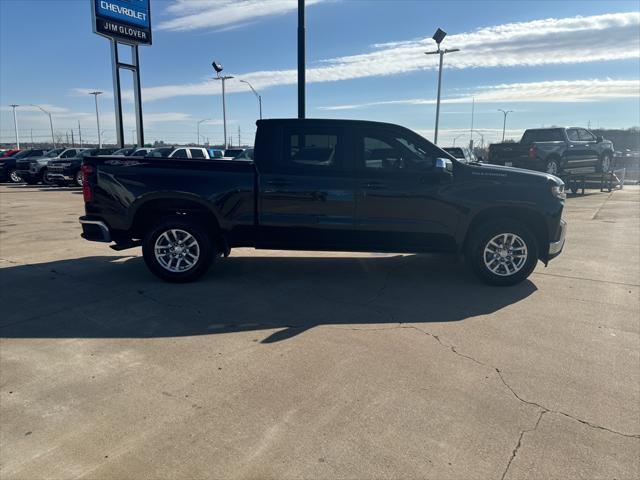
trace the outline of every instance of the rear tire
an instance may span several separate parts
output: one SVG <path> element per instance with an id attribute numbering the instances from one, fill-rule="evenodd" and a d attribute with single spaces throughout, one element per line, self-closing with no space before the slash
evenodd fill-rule
<path id="1" fill-rule="evenodd" d="M 539 247 L 536 238 L 525 225 L 515 220 L 504 218 L 492 221 L 477 228 L 471 235 L 466 254 L 467 260 L 475 274 L 486 284 L 500 286 L 507 286 L 514 285 L 523 281 L 531 274 L 537 264 Z"/>
<path id="2" fill-rule="evenodd" d="M 20 183 L 23 181 L 21 177 L 18 175 L 16 170 L 14 169 L 13 169 L 9 172 L 8 179 L 11 183 Z"/>
<path id="3" fill-rule="evenodd" d="M 172 217 L 160 221 L 146 233 L 142 244 L 143 256 L 146 264 L 153 274 L 165 281 L 175 283 L 184 283 L 194 281 L 205 273 L 210 267 L 216 256 L 216 249 L 210 234 L 199 224 L 187 219 Z"/>
<path id="4" fill-rule="evenodd" d="M 42 180 L 43 184 L 50 186 L 55 186 L 54 182 L 49 178 L 49 174 L 48 169 L 44 168 L 42 172 Z"/>
<path id="5" fill-rule="evenodd" d="M 558 159 L 552 158 L 546 162 L 545 168 L 545 172 L 554 175 L 558 175 L 560 172 L 560 164 Z"/>
<path id="6" fill-rule="evenodd" d="M 72 183 L 76 186 L 81 187 L 83 186 L 83 175 L 81 170 L 78 170 L 78 172 L 76 172 L 74 180 Z"/>

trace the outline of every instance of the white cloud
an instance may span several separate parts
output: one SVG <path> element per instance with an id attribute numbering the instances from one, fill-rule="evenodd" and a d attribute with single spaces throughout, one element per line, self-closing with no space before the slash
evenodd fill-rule
<path id="1" fill-rule="evenodd" d="M 464 95 L 442 99 L 440 103 L 471 103 L 474 98 L 476 103 L 513 102 L 573 102 L 600 101 L 618 98 L 638 98 L 640 91 L 640 80 L 591 79 L 593 80 L 576 80 L 503 84 L 492 86 L 483 87 Z M 423 99 L 419 98 L 370 102 L 357 104 L 336 105 L 319 107 L 319 109 L 328 111 L 349 110 L 378 106 L 395 105 L 415 105 L 436 104 L 436 99 Z"/>
<path id="2" fill-rule="evenodd" d="M 41 107 L 52 114 L 63 114 L 70 110 L 67 108 L 49 104 L 39 104 L 40 108 Z M 19 105 L 17 109 L 18 115 L 22 112 L 42 112 L 37 106 L 27 104 L 25 105 Z M 8 106 L 1 106 L 0 111 L 12 111 L 12 108 Z"/>
<path id="3" fill-rule="evenodd" d="M 262 17 L 285 14 L 297 9 L 297 0 L 292 0 L 178 0 L 165 10 L 173 18 L 159 22 L 157 29 L 161 30 L 182 31 L 201 29 L 214 29 L 218 32 L 244 26 Z M 306 0 L 307 7 L 327 0 Z"/>
<path id="4" fill-rule="evenodd" d="M 581 17 L 539 20 L 507 24 L 483 28 L 471 32 L 448 35 L 443 46 L 460 48 L 461 51 L 446 56 L 445 67 L 451 69 L 463 69 L 585 63 L 640 58 L 640 12 L 631 12 Z M 413 40 L 374 45 L 374 51 L 357 55 L 339 57 L 320 61 L 318 66 L 307 68 L 306 77 L 309 83 L 345 80 L 379 76 L 387 76 L 437 68 L 437 59 L 435 55 L 424 55 L 425 51 L 433 49 L 434 44 L 430 37 Z M 220 93 L 219 82 L 209 80 L 201 82 L 143 88 L 143 101 L 150 101 L 183 96 L 215 95 Z M 258 71 L 235 76 L 249 80 L 258 90 L 275 86 L 296 84 L 297 74 L 295 69 L 277 71 Z M 218 3 L 184 0 L 175 5 L 197 16 L 204 10 L 204 6 Z M 246 86 L 235 80 L 227 82 L 228 92 L 246 91 Z M 256 3 L 247 0 L 233 3 L 243 6 L 248 3 Z M 233 4 L 230 0 L 223 5 Z"/>

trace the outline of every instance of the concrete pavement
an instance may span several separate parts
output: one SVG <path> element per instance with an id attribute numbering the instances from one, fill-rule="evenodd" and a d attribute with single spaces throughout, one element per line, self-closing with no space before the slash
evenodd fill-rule
<path id="1" fill-rule="evenodd" d="M 640 477 L 640 188 L 630 187 L 609 194 L 591 190 L 587 196 L 568 198 L 565 217 L 570 224 L 565 251 L 545 269 L 541 263 L 527 282 L 505 289 L 481 285 L 462 265 L 449 258 L 421 255 L 280 252 L 239 249 L 218 263 L 200 282 L 186 285 L 163 284 L 146 270 L 138 249 L 119 252 L 80 239 L 77 219 L 83 209 L 79 190 L 0 185 L 0 277 L 2 312 L 0 323 L 0 478 L 5 479 L 62 478 L 425 478 L 442 479 L 599 478 L 635 479 Z"/>

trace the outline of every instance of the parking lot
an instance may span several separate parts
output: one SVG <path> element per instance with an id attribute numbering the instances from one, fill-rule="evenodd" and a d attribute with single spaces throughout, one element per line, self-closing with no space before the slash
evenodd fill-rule
<path id="1" fill-rule="evenodd" d="M 79 189 L 3 184 L 0 188 L 1 325 L 0 332 L 0 476 L 4 479 L 59 478 L 428 478 L 439 479 L 594 478 L 637 479 L 640 473 L 640 187 L 631 185 L 609 194 L 590 189 L 585 196 L 568 198 L 564 217 L 569 224 L 565 251 L 547 267 L 541 264 L 527 282 L 504 289 L 483 285 L 454 258 L 421 255 L 283 252 L 236 249 L 196 284 L 163 284 L 147 271 L 138 249 L 114 252 L 105 245 L 82 241 L 77 217 L 84 212 Z"/>

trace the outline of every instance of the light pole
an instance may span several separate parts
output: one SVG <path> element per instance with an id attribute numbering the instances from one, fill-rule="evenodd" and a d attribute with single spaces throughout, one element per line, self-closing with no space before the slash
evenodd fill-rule
<path id="1" fill-rule="evenodd" d="M 19 105 L 15 104 L 10 104 L 12 105 L 8 105 L 13 108 L 13 113 L 14 127 L 15 135 L 16 149 L 20 149 L 19 137 L 17 124 L 16 109 Z"/>
<path id="2" fill-rule="evenodd" d="M 461 137 L 467 134 L 465 133 L 467 132 L 457 135 L 459 136 L 454 137 L 453 142 L 453 143 L 454 148 L 456 144 L 456 140 Z"/>
<path id="3" fill-rule="evenodd" d="M 509 113 L 513 113 L 515 111 L 510 110 L 506 110 L 506 111 L 502 109 L 498 109 L 498 111 L 500 111 L 503 113 L 504 117 L 503 121 L 503 125 L 502 142 L 504 142 L 506 126 L 506 123 L 507 117 Z"/>
<path id="4" fill-rule="evenodd" d="M 258 100 L 259 106 L 259 117 L 261 121 L 262 119 L 262 100 L 261 96 L 248 81 L 244 80 L 240 80 L 240 82 L 247 84 L 254 94 Z"/>
<path id="5" fill-rule="evenodd" d="M 51 113 L 46 110 L 40 106 L 35 104 L 31 104 L 29 105 L 39 109 L 44 113 L 48 115 L 50 123 L 50 127 L 52 140 L 52 144 L 54 149 L 56 148 L 56 144 L 54 135 L 54 131 L 53 126 L 52 117 Z"/>
<path id="6" fill-rule="evenodd" d="M 100 124 L 99 115 L 98 104 L 97 100 L 98 96 L 102 94 L 104 92 L 99 91 L 89 92 L 90 95 L 94 95 L 95 104 L 96 116 L 97 125 L 98 137 L 99 148 L 102 148 L 102 145 L 100 129 Z"/>
<path id="7" fill-rule="evenodd" d="M 228 146 L 227 133 L 226 111 L 225 88 L 225 82 L 226 80 L 234 78 L 233 76 L 221 76 L 220 74 L 223 70 L 222 65 L 214 61 L 212 64 L 213 67 L 216 72 L 215 80 L 221 80 L 222 84 L 222 95 L 223 117 L 224 143 L 224 149 L 226 150 Z"/>
<path id="8" fill-rule="evenodd" d="M 204 122 L 210 121 L 212 119 L 204 119 L 197 122 L 197 140 L 196 145 L 200 146 L 200 124 Z"/>
<path id="9" fill-rule="evenodd" d="M 424 53 L 428 55 L 435 54 L 439 54 L 439 62 L 438 85 L 437 92 L 436 115 L 435 129 L 434 140 L 434 144 L 437 144 L 438 138 L 439 116 L 440 110 L 441 88 L 443 58 L 445 54 L 459 51 L 461 49 L 441 49 L 440 45 L 447 33 L 438 28 L 432 38 L 437 42 L 437 50 Z"/>

